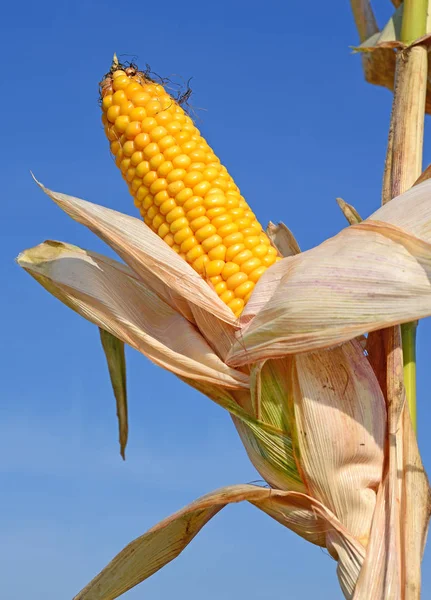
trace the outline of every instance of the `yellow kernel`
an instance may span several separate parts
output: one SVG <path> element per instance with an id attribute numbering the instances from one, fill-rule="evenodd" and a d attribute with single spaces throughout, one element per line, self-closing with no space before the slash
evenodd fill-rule
<path id="1" fill-rule="evenodd" d="M 187 218 L 191 221 L 197 218 L 202 216 L 206 216 L 206 211 L 204 206 L 195 206 L 197 207 L 192 209 L 188 211 L 187 212 Z M 209 223 L 209 218 L 208 221 Z"/>
<path id="2" fill-rule="evenodd" d="M 216 276 L 210 277 L 209 276 L 209 280 L 213 286 L 223 281 L 221 275 Z M 208 266 L 206 266 L 206 273 L 205 273 L 208 279 L 208 274 L 207 270 Z"/>
<path id="3" fill-rule="evenodd" d="M 178 232 L 182 230 L 187 227 L 188 227 L 188 220 L 184 217 L 180 217 L 170 222 L 170 229 L 171 233 L 175 235 Z M 169 217 L 170 213 L 168 213 L 167 217 Z M 176 207 L 179 208 L 181 207 Z"/>
<path id="4" fill-rule="evenodd" d="M 147 210 L 151 207 L 153 206 L 153 196 L 152 198 L 151 194 L 147 194 L 142 203 L 142 205 L 143 209 Z"/>
<path id="5" fill-rule="evenodd" d="M 122 147 L 124 155 L 128 157 L 131 157 L 135 151 L 135 146 L 133 141 L 132 140 L 128 140 L 128 141 L 124 143 L 123 147 Z"/>
<path id="6" fill-rule="evenodd" d="M 143 150 L 145 156 L 150 159 L 151 158 L 157 154 L 159 154 L 159 148 L 157 144 L 153 142 L 152 143 L 150 142 Z"/>
<path id="7" fill-rule="evenodd" d="M 234 291 L 235 291 L 235 297 L 245 299 L 246 296 L 252 292 L 255 286 L 255 284 L 253 281 L 247 280 L 236 287 Z"/>
<path id="8" fill-rule="evenodd" d="M 195 149 L 197 145 L 195 141 L 187 141 L 180 146 L 183 153 L 189 154 Z"/>
<path id="9" fill-rule="evenodd" d="M 158 124 L 166 126 L 172 119 L 172 115 L 171 114 L 168 110 L 164 110 L 155 115 L 155 118 Z"/>
<path id="10" fill-rule="evenodd" d="M 142 120 L 141 127 L 143 132 L 148 133 L 154 128 L 157 127 L 157 121 L 152 117 L 147 117 Z"/>
<path id="11" fill-rule="evenodd" d="M 219 296 L 221 300 L 227 304 L 233 300 L 234 298 L 234 292 L 231 290 L 227 290 L 226 288 L 226 291 L 225 291 Z"/>
<path id="12" fill-rule="evenodd" d="M 205 254 L 195 259 L 197 260 L 193 261 L 192 266 L 198 273 L 203 274 L 205 273 L 206 267 L 206 266 L 209 262 L 209 258 Z"/>
<path id="13" fill-rule="evenodd" d="M 121 147 L 120 143 L 116 140 L 117 141 L 112 141 L 110 144 L 110 149 L 112 154 L 116 155 L 119 150 Z"/>
<path id="14" fill-rule="evenodd" d="M 186 253 L 186 258 L 189 263 L 193 263 L 195 260 L 204 254 L 204 252 L 201 246 L 196 244 L 193 248 Z M 181 249 L 183 249 L 182 246 L 184 245 L 181 245 Z"/>
<path id="15" fill-rule="evenodd" d="M 232 275 L 226 280 L 227 288 L 233 290 L 234 290 L 240 285 L 247 281 L 248 281 L 248 275 L 240 271 Z"/>
<path id="16" fill-rule="evenodd" d="M 241 217 L 243 218 L 236 219 L 235 222 L 237 226 L 239 231 L 242 231 L 247 228 L 251 225 L 251 221 L 249 218 Z"/>
<path id="17" fill-rule="evenodd" d="M 112 125 L 108 127 L 105 127 L 105 132 L 107 137 L 109 141 L 117 141 L 119 137 L 118 133 L 115 129 L 115 126 Z"/>
<path id="18" fill-rule="evenodd" d="M 195 231 L 195 237 L 201 242 L 212 236 L 216 233 L 216 228 L 208 222 L 207 224 Z M 221 243 L 221 237 L 219 243 Z M 196 220 L 192 222 L 192 223 L 197 221 Z"/>
<path id="19" fill-rule="evenodd" d="M 160 237 L 163 238 L 170 232 L 169 227 L 166 223 L 162 223 L 159 227 L 157 232 Z"/>
<path id="20" fill-rule="evenodd" d="M 167 184 L 166 179 L 161 178 L 157 178 L 151 185 L 150 188 L 150 192 L 154 195 L 161 191 L 162 191 L 166 190 L 167 186 Z"/>
<path id="21" fill-rule="evenodd" d="M 153 205 L 151 206 L 150 206 L 147 212 L 147 215 L 152 221 L 154 218 L 158 213 L 158 208 Z"/>
<path id="22" fill-rule="evenodd" d="M 164 242 L 168 244 L 168 245 L 172 247 L 174 244 L 174 240 L 172 234 L 168 233 L 163 239 Z"/>
<path id="23" fill-rule="evenodd" d="M 193 196 L 193 191 L 189 188 L 183 188 L 175 197 L 175 199 L 178 204 L 182 205 L 189 199 Z"/>
<path id="24" fill-rule="evenodd" d="M 203 177 L 201 173 L 197 171 L 191 171 L 187 173 L 187 174 L 184 178 L 184 182 L 187 187 L 193 187 L 198 184 L 203 180 Z"/>
<path id="25" fill-rule="evenodd" d="M 165 161 L 158 167 L 157 171 L 159 176 L 162 177 L 166 177 L 171 170 L 172 172 L 173 166 L 173 165 L 171 161 Z"/>
<path id="26" fill-rule="evenodd" d="M 167 213 L 166 217 L 166 221 L 170 224 L 171 223 L 177 219 L 184 217 L 184 211 L 182 207 L 176 206 L 175 207 L 175 208 L 168 213 Z"/>
<path id="27" fill-rule="evenodd" d="M 267 246 L 263 244 L 259 244 L 252 249 L 253 255 L 259 258 L 263 258 L 267 254 L 268 250 L 268 247 Z"/>
<path id="28" fill-rule="evenodd" d="M 102 108 L 105 112 L 109 109 L 113 102 L 113 95 L 111 94 L 107 94 L 107 95 L 103 97 L 102 104 Z"/>
<path id="29" fill-rule="evenodd" d="M 194 186 L 193 189 L 193 193 L 197 195 L 205 196 L 211 188 L 211 184 L 209 182 L 205 181 L 201 181 L 201 182 Z"/>
<path id="30" fill-rule="evenodd" d="M 167 190 L 162 190 L 155 194 L 154 199 L 154 203 L 158 206 L 159 206 L 167 200 L 171 199 Z"/>
<path id="31" fill-rule="evenodd" d="M 135 177 L 135 169 L 132 167 L 130 167 L 126 170 L 125 175 L 127 181 L 131 182 Z M 140 182 L 139 186 L 140 185 L 142 184 L 142 180 L 139 180 Z"/>
<path id="32" fill-rule="evenodd" d="M 179 120 L 173 120 L 171 121 L 165 125 L 166 128 L 170 134 L 175 134 L 181 130 L 181 124 L 177 121 Z M 161 114 L 160 112 L 158 116 Z"/>
<path id="33" fill-rule="evenodd" d="M 276 261 L 277 257 L 273 255 L 267 255 L 261 258 L 261 260 L 262 264 L 268 268 L 269 267 L 273 265 Z"/>
<path id="34" fill-rule="evenodd" d="M 185 187 L 184 182 L 180 180 L 172 182 L 168 186 L 168 191 L 172 196 L 176 197 L 178 193 L 184 189 Z"/>
<path id="35" fill-rule="evenodd" d="M 120 115 L 128 116 L 132 109 L 133 109 L 133 104 L 129 101 L 125 101 L 127 102 L 123 102 L 120 106 Z"/>
<path id="36" fill-rule="evenodd" d="M 186 201 L 183 205 L 184 210 L 187 212 L 199 206 L 203 205 L 203 199 L 197 196 L 193 196 L 186 200 Z"/>
<path id="37" fill-rule="evenodd" d="M 142 185 L 141 185 L 137 191 L 136 194 L 136 199 L 141 203 L 148 194 L 148 189 L 146 186 Z"/>
<path id="38" fill-rule="evenodd" d="M 172 210 L 176 207 L 176 205 L 175 201 L 171 198 L 167 200 L 160 205 L 160 213 L 164 215 L 166 215 Z"/>
<path id="39" fill-rule="evenodd" d="M 120 107 L 116 105 L 112 105 L 108 110 L 107 113 L 107 118 L 109 122 L 114 123 L 120 114 Z"/>
<path id="40" fill-rule="evenodd" d="M 225 264 L 223 260 L 211 260 L 206 267 L 206 275 L 209 277 L 219 276 L 221 273 Z"/>
<path id="41" fill-rule="evenodd" d="M 257 235 L 258 236 L 262 231 L 261 227 L 260 225 L 256 223 L 252 223 L 250 226 L 242 231 L 244 237 L 252 237 Z"/>
<path id="42" fill-rule="evenodd" d="M 222 215 L 227 214 L 226 208 L 222 207 L 216 207 L 207 210 L 207 216 L 212 220 Z"/>
<path id="43" fill-rule="evenodd" d="M 239 272 L 240 271 L 240 267 L 236 264 L 232 262 L 226 262 L 221 274 L 224 280 L 227 281 L 229 277 Z"/>
<path id="44" fill-rule="evenodd" d="M 152 224 L 152 219 L 150 218 L 146 215 L 145 214 L 144 219 L 145 224 L 149 226 L 150 228 Z"/>
<path id="45" fill-rule="evenodd" d="M 214 248 L 222 244 L 222 239 L 219 235 L 215 234 L 208 237 L 202 242 L 202 246 L 207 253 Z M 198 231 L 196 234 L 197 235 Z"/>
<path id="46" fill-rule="evenodd" d="M 206 163 L 206 153 L 200 149 L 196 148 L 196 145 L 189 153 L 190 158 L 194 161 L 198 162 L 202 162 Z M 196 142 L 188 142 L 188 144 L 194 143 Z"/>
<path id="47" fill-rule="evenodd" d="M 226 253 L 227 249 L 225 245 L 221 244 L 220 245 L 214 248 L 208 252 L 208 257 L 209 255 L 210 260 L 225 260 Z"/>
<path id="48" fill-rule="evenodd" d="M 131 81 L 125 89 L 124 92 L 128 99 L 131 99 L 136 92 L 140 91 L 141 87 L 139 83 L 132 81 Z"/>
<path id="49" fill-rule="evenodd" d="M 212 219 L 212 224 L 218 228 L 220 228 L 228 224 L 232 223 L 232 218 L 229 214 L 225 212 L 224 214 L 219 215 Z M 229 232 L 230 233 L 236 231 L 236 229 L 232 229 L 234 230 Z M 213 210 L 215 209 L 210 209 Z"/>
<path id="50" fill-rule="evenodd" d="M 151 157 L 150 161 L 150 166 L 152 170 L 157 170 L 165 161 L 163 154 L 159 153 Z"/>
<path id="51" fill-rule="evenodd" d="M 189 237 L 181 243 L 181 251 L 186 254 L 189 251 L 196 246 L 200 245 L 199 244 L 196 238 L 192 235 L 192 237 Z"/>
<path id="52" fill-rule="evenodd" d="M 138 121 L 131 121 L 127 126 L 126 131 L 125 129 L 125 134 L 128 139 L 132 139 L 141 132 L 141 123 Z"/>
<path id="53" fill-rule="evenodd" d="M 249 274 L 249 279 L 256 283 L 262 275 L 267 269 L 267 267 L 263 266 L 263 265 L 255 269 L 250 273 Z"/>
<path id="54" fill-rule="evenodd" d="M 131 121 L 137 121 L 142 122 L 145 117 L 147 116 L 144 108 L 140 106 L 136 106 L 130 111 L 129 116 Z"/>
<path id="55" fill-rule="evenodd" d="M 230 234 L 226 236 L 225 235 L 220 233 L 221 236 L 222 234 L 223 239 L 223 243 L 228 247 L 235 244 L 244 242 L 243 241 L 243 237 L 242 233 L 238 232 L 236 232 Z M 225 228 L 220 228 L 219 232 L 223 229 Z"/>
<path id="56" fill-rule="evenodd" d="M 246 273 L 249 274 L 257 268 L 261 266 L 262 264 L 259 258 L 255 257 L 253 257 L 241 264 L 241 270 Z"/>
<path id="57" fill-rule="evenodd" d="M 128 99 L 124 91 L 122 89 L 115 92 L 112 97 L 112 104 L 116 105 L 121 106 L 121 104 L 127 101 Z"/>
<path id="58" fill-rule="evenodd" d="M 206 180 L 210 182 L 214 180 L 219 174 L 219 170 L 213 167 L 206 167 L 202 173 L 205 179 Z"/>
<path id="59" fill-rule="evenodd" d="M 176 134 L 175 137 L 176 139 L 178 144 L 182 144 L 190 140 L 191 136 L 189 132 L 186 132 L 182 130 Z"/>
<path id="60" fill-rule="evenodd" d="M 140 151 L 135 151 L 131 156 L 131 164 L 136 167 L 137 166 L 143 161 L 144 157 L 142 152 Z"/>
<path id="61" fill-rule="evenodd" d="M 153 218 L 152 225 L 156 231 L 164 222 L 164 218 L 162 215 L 158 214 Z"/>
<path id="62" fill-rule="evenodd" d="M 125 158 L 121 160 L 120 165 L 119 165 L 122 172 L 125 173 L 130 167 L 130 160 L 129 158 Z"/>
<path id="63" fill-rule="evenodd" d="M 216 292 L 219 296 L 228 289 L 227 288 L 226 282 L 222 281 L 215 285 L 215 290 Z"/>
<path id="64" fill-rule="evenodd" d="M 184 169 L 176 168 L 171 171 L 167 177 L 167 182 L 170 183 L 179 180 L 183 180 L 187 173 Z"/>
<path id="65" fill-rule="evenodd" d="M 172 247 L 172 248 L 175 252 L 180 253 L 180 248 L 177 244 L 173 244 Z"/>
<path id="66" fill-rule="evenodd" d="M 136 147 L 140 149 L 144 149 L 150 142 L 150 138 L 148 134 L 146 133 L 140 133 L 135 137 L 134 142 Z"/>
<path id="67" fill-rule="evenodd" d="M 225 194 L 210 194 L 205 197 L 204 204 L 206 208 L 210 209 L 220 207 L 224 207 L 226 203 L 226 199 L 224 195 Z"/>
<path id="68" fill-rule="evenodd" d="M 210 223 L 209 219 L 205 216 L 201 216 L 197 218 L 196 218 L 191 221 L 190 220 L 190 225 L 191 229 L 195 232 L 202 227 Z M 214 233 L 216 231 L 215 227 L 214 229 Z"/>
<path id="69" fill-rule="evenodd" d="M 112 75 L 112 78 L 115 79 L 118 77 L 126 76 L 126 75 L 125 71 L 119 69 L 115 71 L 114 71 Z"/>
<path id="70" fill-rule="evenodd" d="M 181 154 L 177 156 L 172 161 L 175 168 L 187 169 L 190 166 L 191 162 L 190 158 L 185 154 Z"/>
<path id="71" fill-rule="evenodd" d="M 253 258 L 253 255 L 252 251 L 247 249 L 243 249 L 236 254 L 235 255 L 231 260 L 237 264 L 240 265 L 252 258 Z"/>
<path id="72" fill-rule="evenodd" d="M 239 317 L 244 307 L 244 300 L 240 298 L 234 298 L 234 299 L 227 303 L 227 305 L 232 311 L 235 315 L 237 317 Z"/>
<path id="73" fill-rule="evenodd" d="M 179 146 L 176 145 L 168 147 L 164 152 L 166 160 L 172 160 L 177 156 L 181 154 L 181 150 Z"/>
<path id="74" fill-rule="evenodd" d="M 187 226 L 186 226 L 174 234 L 174 239 L 176 243 L 181 245 L 184 241 L 188 239 L 193 237 L 193 233 L 191 229 Z"/>
<path id="75" fill-rule="evenodd" d="M 235 223 L 231 222 L 225 224 L 218 228 L 219 233 L 223 238 L 229 236 L 233 235 L 237 235 L 238 229 Z"/>
<path id="76" fill-rule="evenodd" d="M 136 168 L 136 173 L 138 177 L 144 177 L 150 170 L 149 163 L 146 161 L 141 161 Z"/>
<path id="77" fill-rule="evenodd" d="M 157 175 L 155 172 L 151 171 L 149 171 L 143 178 L 143 183 L 148 187 L 150 187 L 157 179 Z"/>
<path id="78" fill-rule="evenodd" d="M 126 129 L 129 123 L 129 117 L 126 115 L 121 115 L 116 118 L 115 123 L 115 128 L 118 132 L 123 133 Z"/>
<path id="79" fill-rule="evenodd" d="M 146 104 L 150 101 L 151 97 L 148 93 L 142 90 L 138 90 L 130 98 L 135 107 L 145 107 Z"/>
<path id="80" fill-rule="evenodd" d="M 232 245 L 228 247 L 226 255 L 226 260 L 236 262 L 234 259 L 236 256 L 238 254 L 244 250 L 245 250 L 244 244 L 240 243 L 238 243 Z"/>
<path id="81" fill-rule="evenodd" d="M 150 117 L 155 115 L 162 110 L 162 106 L 159 100 L 153 99 L 151 100 L 145 104 L 145 108 L 147 113 Z"/>
<path id="82" fill-rule="evenodd" d="M 162 126 L 156 126 L 151 130 L 150 135 L 152 141 L 157 142 L 163 138 L 167 133 L 167 130 Z"/>
<path id="83" fill-rule="evenodd" d="M 141 185 L 142 184 L 142 180 L 138 178 L 134 178 L 131 182 L 131 187 L 133 191 L 133 192 L 137 193 L 136 192 Z M 129 171 L 131 171 L 130 168 Z M 134 169 L 133 170 L 134 172 Z"/>

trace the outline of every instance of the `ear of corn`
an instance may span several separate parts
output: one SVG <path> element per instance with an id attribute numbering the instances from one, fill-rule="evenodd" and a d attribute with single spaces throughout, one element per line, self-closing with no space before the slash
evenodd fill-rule
<path id="1" fill-rule="evenodd" d="M 144 221 L 154 231 L 212 285 L 219 297 L 238 317 L 248 300 L 256 283 L 266 269 L 279 259 L 278 254 L 231 177 L 181 106 L 167 93 L 162 85 L 151 80 L 144 74 L 131 67 L 124 69 L 114 67 L 101 85 L 102 119 L 112 152 Z"/>

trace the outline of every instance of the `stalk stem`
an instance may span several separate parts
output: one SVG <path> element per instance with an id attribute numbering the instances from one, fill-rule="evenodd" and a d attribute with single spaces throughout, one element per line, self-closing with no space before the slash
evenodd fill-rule
<path id="1" fill-rule="evenodd" d="M 410 416 L 413 428 L 417 432 L 416 387 L 416 341 L 417 321 L 404 324 L 401 327 L 404 370 L 404 382 L 407 398 L 409 405 Z"/>
<path id="2" fill-rule="evenodd" d="M 401 30 L 401 41 L 407 44 L 409 44 L 426 34 L 426 25 L 428 0 L 404 0 L 403 14 Z"/>

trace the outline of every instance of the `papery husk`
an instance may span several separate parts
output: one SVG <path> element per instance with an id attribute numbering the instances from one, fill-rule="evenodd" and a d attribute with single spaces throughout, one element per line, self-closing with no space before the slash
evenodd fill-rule
<path id="1" fill-rule="evenodd" d="M 203 497 L 161 522 L 146 533 L 129 544 L 80 592 L 75 596 L 74 600 L 113 600 L 153 574 L 179 555 L 206 523 L 228 504 L 247 500 L 288 528 L 299 528 L 304 527 L 303 515 L 315 513 L 314 528 L 318 531 L 321 527 L 327 532 L 332 529 L 334 538 L 338 539 L 340 547 L 346 555 L 361 557 L 363 549 L 331 512 L 318 501 L 303 494 L 267 489 L 249 485 L 238 485 L 219 489 Z"/>

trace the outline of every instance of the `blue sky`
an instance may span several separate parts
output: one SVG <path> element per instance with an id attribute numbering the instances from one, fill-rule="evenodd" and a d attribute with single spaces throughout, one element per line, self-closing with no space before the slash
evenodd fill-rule
<path id="1" fill-rule="evenodd" d="M 162 75 L 193 76 L 193 105 L 198 108 L 199 126 L 235 178 L 261 222 L 284 220 L 306 250 L 346 226 L 333 199 L 341 195 L 365 217 L 378 207 L 391 100 L 390 92 L 364 84 L 358 56 L 352 56 L 348 47 L 357 41 L 348 2 L 251 2 L 221 0 L 208 4 L 196 1 L 151 3 L 90 2 L 61 0 L 32 3 L 25 1 L 4 7 L 0 35 L 2 50 L 3 231 L 0 241 L 1 272 L 6 285 L 0 299 L 2 315 L 2 390 L 0 438 L 2 492 L 0 502 L 2 597 L 6 600 L 71 598 L 130 540 L 195 498 L 222 485 L 253 481 L 259 478 L 247 458 L 227 413 L 133 351 L 127 352 L 131 430 L 126 463 L 119 459 L 115 410 L 97 330 L 56 301 L 13 263 L 19 251 L 51 237 L 106 253 L 104 245 L 89 232 L 66 217 L 30 180 L 30 168 L 47 186 L 135 215 L 132 199 L 111 160 L 100 122 L 97 83 L 109 67 L 113 52 L 131 57 Z M 322 549 L 312 547 L 249 505 L 237 505 L 224 510 L 198 536 L 179 559 L 123 597 L 127 600 L 175 597 L 265 600 L 273 593 L 292 598 L 331 600 L 342 597 L 335 576 L 335 564 Z M 431 437 L 426 433 L 431 414 L 429 401 L 431 325 L 425 320 L 419 330 L 419 439 L 425 465 L 431 466 Z M 424 565 L 423 597 L 431 595 L 431 553 L 427 552 Z M 376 0 L 382 22 L 391 9 L 389 0 Z M 425 164 L 431 162 L 429 143 L 425 149 Z"/>

